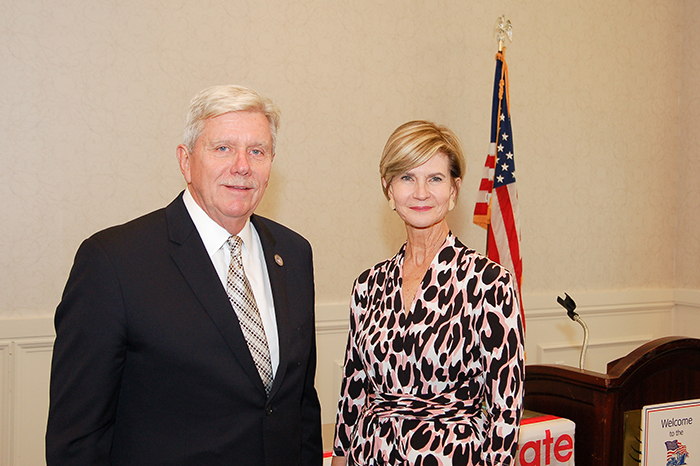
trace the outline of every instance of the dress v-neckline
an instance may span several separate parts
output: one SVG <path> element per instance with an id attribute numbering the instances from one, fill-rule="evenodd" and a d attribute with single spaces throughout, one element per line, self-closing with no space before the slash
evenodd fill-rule
<path id="1" fill-rule="evenodd" d="M 407 247 L 407 243 L 404 244 L 403 249 L 403 256 L 399 263 L 399 277 L 401 281 L 401 286 L 399 287 L 399 291 L 401 298 L 402 308 L 405 315 L 409 315 L 413 310 L 417 302 L 419 293 L 421 289 L 421 284 L 432 267 L 441 250 L 446 246 L 447 241 L 451 234 L 451 231 L 448 234 L 440 245 L 436 250 L 429 262 L 428 266 L 418 282 L 418 285 L 410 303 L 410 308 L 406 306 L 407 302 L 405 298 L 404 288 L 405 281 L 404 266 L 406 261 Z"/>

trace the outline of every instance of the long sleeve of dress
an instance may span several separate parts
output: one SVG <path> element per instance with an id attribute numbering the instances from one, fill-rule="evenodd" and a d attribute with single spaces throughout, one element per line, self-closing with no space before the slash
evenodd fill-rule
<path id="1" fill-rule="evenodd" d="M 337 414 L 334 447 L 334 456 L 345 456 L 350 446 L 351 434 L 366 400 L 367 392 L 367 377 L 362 364 L 362 358 L 358 350 L 356 336 L 360 317 L 362 313 L 362 304 L 367 305 L 366 285 L 361 287 L 360 283 L 365 281 L 359 278 L 354 282 L 350 310 L 350 327 L 345 358 L 339 405 Z"/>
<path id="2" fill-rule="evenodd" d="M 483 454 L 484 464 L 489 465 L 513 465 L 517 447 L 518 429 L 523 401 L 524 360 L 523 333 L 520 310 L 511 275 L 507 272 L 497 278 L 492 289 L 484 295 L 481 329 L 481 345 L 485 371 L 485 387 L 484 398 L 488 417 Z M 484 275 L 488 279 L 489 271 Z"/>

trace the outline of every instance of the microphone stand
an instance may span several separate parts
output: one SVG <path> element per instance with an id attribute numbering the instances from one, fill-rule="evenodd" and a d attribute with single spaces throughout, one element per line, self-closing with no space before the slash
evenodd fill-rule
<path id="1" fill-rule="evenodd" d="M 583 370 L 585 365 L 585 357 L 588 347 L 589 331 L 587 326 L 577 313 L 575 312 L 576 304 L 570 296 L 565 293 L 566 298 L 557 297 L 557 302 L 567 310 L 567 314 L 570 319 L 578 323 L 582 326 L 584 333 L 584 339 L 581 351 L 579 365 L 580 369 Z"/>

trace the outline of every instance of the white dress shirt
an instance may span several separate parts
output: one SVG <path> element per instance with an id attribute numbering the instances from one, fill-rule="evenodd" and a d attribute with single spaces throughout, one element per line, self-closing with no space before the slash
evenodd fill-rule
<path id="1" fill-rule="evenodd" d="M 275 312 L 272 291 L 261 242 L 258 234 L 249 219 L 242 230 L 237 235 L 243 240 L 242 257 L 244 270 L 250 284 L 260 313 L 270 352 L 273 376 L 276 372 L 279 364 L 279 346 Z M 225 243 L 231 235 L 221 226 L 209 217 L 193 198 L 190 191 L 186 188 L 183 198 L 187 210 L 194 223 L 225 290 L 229 265 L 231 260 L 230 250 Z"/>

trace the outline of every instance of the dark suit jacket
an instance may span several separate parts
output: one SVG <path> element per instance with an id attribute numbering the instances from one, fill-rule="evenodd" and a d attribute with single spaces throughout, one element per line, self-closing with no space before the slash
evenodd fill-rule
<path id="1" fill-rule="evenodd" d="M 79 249 L 55 317 L 56 335 L 51 374 L 50 409 L 46 440 L 47 465 L 251 465 L 322 465 L 320 407 L 314 385 L 316 360 L 312 255 L 309 243 L 299 235 L 270 220 L 255 215 L 251 219 L 261 239 L 273 293 L 279 336 L 280 364 L 268 399 L 229 300 L 180 195 L 169 206 L 123 225 L 104 230 L 87 239 Z M 275 254 L 283 258 L 283 266 L 276 263 Z"/>

